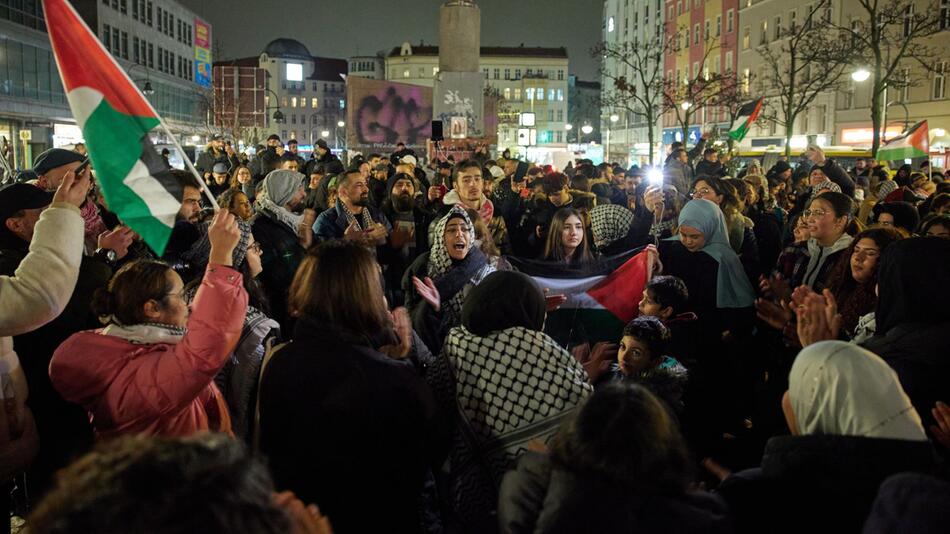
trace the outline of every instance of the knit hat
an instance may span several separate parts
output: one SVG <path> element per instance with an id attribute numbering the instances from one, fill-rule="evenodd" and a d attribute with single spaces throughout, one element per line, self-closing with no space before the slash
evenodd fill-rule
<path id="1" fill-rule="evenodd" d="M 391 196 L 393 188 L 394 188 L 398 181 L 403 181 L 408 180 L 412 182 L 415 189 L 416 185 L 415 180 L 409 175 L 405 173 L 397 173 L 390 176 L 387 180 L 387 196 Z"/>

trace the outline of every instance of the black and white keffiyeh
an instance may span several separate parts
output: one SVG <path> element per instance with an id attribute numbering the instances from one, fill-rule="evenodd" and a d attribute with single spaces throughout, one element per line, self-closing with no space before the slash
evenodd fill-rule
<path id="1" fill-rule="evenodd" d="M 427 269 L 427 274 L 433 281 L 439 291 L 442 302 L 443 322 L 452 326 L 460 324 L 462 306 L 467 292 L 495 269 L 479 249 L 475 239 L 474 226 L 465 209 L 456 204 L 436 225 L 435 230 L 436 238 L 431 246 Z M 466 225 L 471 245 L 468 254 L 464 260 L 455 263 L 450 256 L 443 237 L 446 226 L 451 218 L 462 218 Z"/>
<path id="2" fill-rule="evenodd" d="M 367 230 L 372 229 L 375 223 L 370 213 L 369 209 L 364 207 L 358 215 L 351 212 L 341 200 L 336 200 L 343 210 L 346 216 L 348 225 L 356 221 L 361 230 Z"/>
<path id="3" fill-rule="evenodd" d="M 592 233 L 595 246 L 601 248 L 608 246 L 612 243 L 626 236 L 634 219 L 634 214 L 626 207 L 615 204 L 603 204 L 595 207 L 590 211 Z"/>
<path id="4" fill-rule="evenodd" d="M 484 518 L 497 505 L 497 492 L 504 474 L 527 449 L 529 442 L 537 439 L 546 442 L 556 433 L 563 420 L 592 390 L 585 371 L 570 354 L 544 333 L 522 327 L 514 327 L 477 337 L 463 326 L 450 330 L 442 353 L 429 372 L 429 382 L 442 402 L 453 402 L 460 419 L 449 460 L 450 495 L 454 508 L 466 519 Z"/>

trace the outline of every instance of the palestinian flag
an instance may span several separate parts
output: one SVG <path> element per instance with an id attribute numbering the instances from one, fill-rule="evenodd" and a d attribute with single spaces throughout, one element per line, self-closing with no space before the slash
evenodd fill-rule
<path id="1" fill-rule="evenodd" d="M 925 120 L 916 124 L 907 131 L 899 136 L 886 142 L 877 152 L 876 159 L 880 161 L 891 161 L 927 157 L 929 156 L 929 129 L 927 121 Z"/>
<path id="2" fill-rule="evenodd" d="M 647 281 L 651 276 L 652 262 L 646 249 L 639 249 L 620 255 L 603 259 L 582 270 L 548 262 L 507 258 L 518 270 L 531 276 L 541 287 L 549 290 L 549 295 L 564 294 L 568 299 L 559 309 L 548 314 L 544 331 L 563 346 L 603 341 L 618 342 L 621 338 L 623 327 L 638 314 L 638 305 Z"/>
<path id="3" fill-rule="evenodd" d="M 737 142 L 741 142 L 747 134 L 751 127 L 758 117 L 761 111 L 764 101 L 764 97 L 745 104 L 740 109 L 736 120 L 733 124 L 728 136 Z"/>
<path id="4" fill-rule="evenodd" d="M 148 134 L 162 123 L 158 114 L 69 3 L 64 0 L 43 0 L 46 23 L 55 58 L 73 115 L 82 131 L 90 158 L 109 208 L 126 224 L 139 234 L 158 255 L 163 254 L 181 205 L 182 189 L 150 142 Z"/>

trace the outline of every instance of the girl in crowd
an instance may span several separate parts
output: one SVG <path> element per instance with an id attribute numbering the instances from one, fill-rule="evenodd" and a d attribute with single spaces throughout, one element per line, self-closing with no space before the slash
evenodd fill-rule
<path id="1" fill-rule="evenodd" d="M 99 438 L 109 438 L 134 433 L 179 436 L 205 431 L 231 432 L 231 425 L 227 407 L 213 379 L 223 366 L 239 339 L 248 301 L 241 274 L 233 268 L 232 253 L 241 237 L 235 218 L 227 211 L 217 213 L 208 231 L 210 250 L 207 270 L 190 310 L 184 296 L 184 284 L 178 274 L 164 263 L 148 260 L 133 261 L 118 271 L 106 290 L 99 290 L 93 302 L 94 311 L 109 321 L 104 329 L 81 332 L 70 337 L 54 353 L 49 372 L 54 386 L 63 398 L 86 407 Z"/>
<path id="2" fill-rule="evenodd" d="M 917 210 L 912 203 L 901 201 L 895 201 L 893 202 L 881 203 L 875 206 L 873 211 L 875 216 L 873 223 L 879 226 L 894 228 L 901 232 L 904 237 L 909 237 L 913 235 L 919 223 L 919 216 Z"/>
<path id="3" fill-rule="evenodd" d="M 244 192 L 238 189 L 229 189 L 220 195 L 217 200 L 218 203 L 221 208 L 227 210 L 244 222 L 249 222 L 254 214 L 250 199 Z"/>
<path id="4" fill-rule="evenodd" d="M 265 343 L 268 337 L 279 337 L 280 331 L 278 323 L 269 317 L 269 305 L 257 278 L 262 273 L 261 248 L 255 241 L 249 224 L 238 220 L 241 237 L 232 254 L 233 267 L 242 275 L 243 284 L 249 299 L 239 343 L 223 368 L 215 378 L 216 384 L 222 393 L 230 411 L 233 430 L 236 436 L 250 443 L 260 370 L 265 352 Z M 182 257 L 190 263 L 193 272 L 203 272 L 208 262 L 210 245 L 207 233 Z M 199 280 L 192 280 L 186 284 L 186 300 L 190 305 L 195 298 Z"/>
<path id="5" fill-rule="evenodd" d="M 788 390 L 781 403 L 792 436 L 773 437 L 768 441 L 760 467 L 729 476 L 719 488 L 734 515 L 737 532 L 802 532 L 820 526 L 823 532 L 859 532 L 881 483 L 890 475 L 906 471 L 930 472 L 934 466 L 932 452 L 919 417 L 896 375 L 881 358 L 855 345 L 837 341 L 826 341 L 812 345 L 800 351 L 791 368 Z"/>
<path id="6" fill-rule="evenodd" d="M 689 454 L 674 421 L 660 400 L 641 385 L 614 383 L 600 389 L 579 409 L 557 437 L 549 453 L 528 452 L 515 469 L 506 475 L 501 489 L 498 518 L 503 533 L 530 533 L 593 532 L 608 534 L 633 532 L 644 533 L 678 532 L 707 533 L 731 533 L 731 524 L 725 504 L 715 495 L 689 490 Z"/>
<path id="7" fill-rule="evenodd" d="M 691 195 L 693 199 L 704 199 L 714 202 L 724 213 L 727 227 L 729 243 L 737 254 L 743 255 L 758 256 L 755 247 L 755 238 L 752 229 L 752 222 L 742 214 L 742 206 L 734 186 L 717 177 L 709 176 L 700 176 L 693 182 Z"/>
<path id="8" fill-rule="evenodd" d="M 562 262 L 571 266 L 582 266 L 594 260 L 589 247 L 584 220 L 580 212 L 573 208 L 562 208 L 555 213 L 550 224 L 543 254 L 542 259 L 547 261 Z"/>
<path id="9" fill-rule="evenodd" d="M 372 252 L 359 244 L 331 240 L 309 250 L 289 289 L 289 304 L 297 320 L 291 341 L 276 351 L 264 368 L 260 389 L 260 449 L 267 458 L 278 490 L 289 490 L 305 501 L 315 503 L 331 520 L 337 532 L 420 532 L 419 508 L 427 466 L 439 464 L 447 443 L 448 432 L 436 407 L 431 392 L 410 360 L 414 345 L 409 317 L 402 308 L 389 314 L 380 283 L 379 271 Z M 366 508 L 366 502 L 374 503 L 370 514 Z"/>
<path id="10" fill-rule="evenodd" d="M 476 243 L 474 226 L 465 209 L 455 204 L 448 214 L 437 222 L 435 229 L 435 239 L 430 250 L 418 257 L 408 269 L 403 279 L 403 286 L 406 297 L 406 305 L 411 315 L 414 329 L 422 338 L 429 350 L 438 351 L 449 329 L 460 324 L 462 307 L 467 293 L 494 269 Z"/>
<path id="11" fill-rule="evenodd" d="M 934 215 L 924 219 L 921 225 L 919 233 L 922 236 L 933 236 L 937 237 L 950 238 L 950 214 L 944 214 L 940 215 Z"/>
<path id="12" fill-rule="evenodd" d="M 729 325 L 739 318 L 734 312 L 751 307 L 754 301 L 754 292 L 737 255 L 729 244 L 724 215 L 715 203 L 704 199 L 694 199 L 685 205 L 679 216 L 678 236 L 660 242 L 659 251 L 664 274 L 675 276 L 683 280 L 689 289 L 689 308 L 700 316 L 700 321 L 717 323 L 718 333 L 729 329 Z"/>
<path id="13" fill-rule="evenodd" d="M 786 248 L 778 259 L 776 275 L 760 284 L 766 294 L 772 296 L 774 301 L 787 300 L 791 294 L 791 290 L 801 285 L 806 285 L 818 293 L 829 285 L 828 273 L 852 243 L 852 237 L 845 232 L 851 221 L 851 199 L 842 193 L 827 192 L 813 199 L 802 214 L 807 223 L 810 237 L 805 243 Z"/>
<path id="14" fill-rule="evenodd" d="M 244 192 L 249 197 L 253 198 L 254 192 L 254 185 L 251 170 L 246 165 L 239 165 L 232 169 L 230 187 Z"/>
<path id="15" fill-rule="evenodd" d="M 491 232 L 487 225 L 476 210 L 469 208 L 466 211 L 474 226 L 476 243 L 478 243 L 478 247 L 486 257 L 490 265 L 496 270 L 505 271 L 514 269 L 510 263 L 502 256 L 500 251 L 492 238 Z"/>
<path id="16" fill-rule="evenodd" d="M 542 332 L 546 313 L 543 292 L 529 276 L 514 272 L 497 272 L 489 275 L 470 292 L 464 303 L 461 326 L 450 330 L 442 354 L 430 368 L 428 378 L 445 409 L 457 413 L 459 426 L 449 460 L 448 495 L 452 507 L 475 533 L 496 530 L 497 520 L 491 514 L 497 504 L 498 488 L 504 474 L 534 440 L 547 441 L 570 412 L 591 391 L 585 372 L 567 351 Z"/>

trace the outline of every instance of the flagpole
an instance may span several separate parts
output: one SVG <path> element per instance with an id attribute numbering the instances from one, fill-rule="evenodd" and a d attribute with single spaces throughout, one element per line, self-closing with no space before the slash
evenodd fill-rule
<path id="1" fill-rule="evenodd" d="M 214 210 L 218 211 L 220 208 L 204 179 L 196 169 L 176 138 L 171 132 L 161 115 L 157 114 L 160 122 L 160 126 L 164 131 L 166 135 L 171 141 L 171 142 L 181 155 L 184 162 L 187 168 L 196 178 L 203 192 L 209 200 Z"/>

